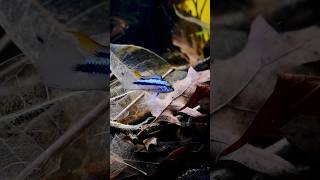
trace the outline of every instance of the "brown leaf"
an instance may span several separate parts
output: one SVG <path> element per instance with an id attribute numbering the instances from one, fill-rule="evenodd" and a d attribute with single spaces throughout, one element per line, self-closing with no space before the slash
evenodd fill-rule
<path id="1" fill-rule="evenodd" d="M 264 173 L 269 175 L 272 176 L 276 176 L 287 173 L 294 174 L 299 172 L 299 170 L 289 162 L 285 160 L 279 156 L 262 149 L 257 148 L 251 145 L 247 144 L 238 150 L 228 155 L 221 158 L 220 160 L 228 160 L 235 161 L 245 166 L 258 172 Z M 212 149 L 211 151 L 217 153 L 221 152 L 226 146 L 226 144 L 219 142 L 213 142 L 215 143 L 211 143 Z"/>
<path id="2" fill-rule="evenodd" d="M 287 123 L 282 129 L 281 127 L 281 132 L 283 132 L 290 142 L 297 146 L 299 148 L 305 153 L 309 160 L 316 164 L 319 164 L 320 160 L 319 150 L 320 148 L 320 143 L 319 145 L 320 139 L 320 118 L 318 117 L 306 116 L 302 116 L 297 118 L 296 118 Z"/>
<path id="3" fill-rule="evenodd" d="M 157 121 L 165 121 L 174 123 L 180 125 L 180 122 L 172 115 L 178 112 L 185 107 L 189 100 L 196 91 L 198 85 L 199 85 L 210 80 L 210 71 L 208 70 L 200 72 L 195 71 L 191 66 L 188 72 L 187 76 L 183 79 L 172 84 L 175 90 L 175 91 L 171 93 L 165 94 L 163 99 L 152 97 L 154 96 L 146 94 L 146 103 L 153 116 L 157 117 Z"/>
<path id="4" fill-rule="evenodd" d="M 185 55 L 189 63 L 189 64 L 193 65 L 196 64 L 201 54 L 197 52 L 201 52 L 202 49 L 201 44 L 199 44 L 200 41 L 198 40 L 194 33 L 197 31 L 197 27 L 193 25 L 193 24 L 183 20 L 182 20 L 175 24 L 172 35 L 172 42 L 175 46 L 179 47 L 181 52 Z"/>
<path id="5" fill-rule="evenodd" d="M 159 115 L 158 121 L 162 121 L 171 123 L 179 125 L 181 125 L 181 123 L 177 117 L 173 115 L 173 111 L 169 110 L 165 110 L 161 115 L 160 117 Z"/>
<path id="6" fill-rule="evenodd" d="M 161 163 L 158 169 L 155 170 L 157 171 L 153 174 L 152 179 L 175 179 L 172 175 L 176 174 L 180 169 L 183 164 L 184 163 L 185 163 L 187 157 L 189 157 L 190 148 L 183 146 L 175 149 L 167 155 L 163 161 Z"/>
<path id="7" fill-rule="evenodd" d="M 231 152 L 236 150 L 243 145 L 248 142 L 251 138 L 268 133 L 270 133 L 286 124 L 290 120 L 297 118 L 301 116 L 314 117 L 320 117 L 319 107 L 320 97 L 320 77 L 300 75 L 285 74 L 280 76 L 276 85 L 275 89 L 273 93 L 259 112 L 254 120 L 249 127 L 241 137 L 241 138 L 234 143 L 226 149 L 223 153 L 223 155 Z"/>
<path id="8" fill-rule="evenodd" d="M 215 160 L 215 161 L 220 160 L 228 160 L 237 162 L 245 166 L 258 172 L 264 173 L 273 176 L 277 176 L 283 174 L 289 173 L 293 174 L 301 172 L 299 171 L 301 170 L 297 168 L 289 162 L 278 155 L 274 154 L 274 151 L 267 149 L 261 149 L 248 144 L 246 144 L 239 149 L 225 156 L 221 157 L 220 156 L 223 150 L 227 148 L 229 144 L 225 143 L 236 137 L 225 129 L 220 128 L 216 128 L 217 134 L 220 134 L 220 138 L 226 140 L 226 142 L 218 140 L 211 139 L 210 148 L 211 154 L 211 158 Z"/>
<path id="9" fill-rule="evenodd" d="M 143 110 L 144 111 L 140 111 L 133 115 L 125 116 L 127 117 L 118 120 L 117 122 L 124 124 L 136 124 L 144 120 L 151 115 L 149 111 Z"/>
<path id="10" fill-rule="evenodd" d="M 199 56 L 195 50 L 190 46 L 187 40 L 181 37 L 177 36 L 173 36 L 173 40 L 172 41 L 175 46 L 179 47 L 181 52 L 186 55 L 189 62 L 192 65 L 196 64 L 196 63 L 198 60 Z"/>
<path id="11" fill-rule="evenodd" d="M 179 111 L 180 112 L 188 115 L 192 117 L 202 117 L 205 115 L 196 110 L 188 107 L 185 108 Z"/>
<path id="12" fill-rule="evenodd" d="M 150 145 L 156 145 L 157 143 L 157 138 L 155 137 L 151 137 L 149 138 L 148 138 L 144 140 L 143 141 L 143 142 L 145 146 L 147 151 L 148 151 Z"/>
<path id="13" fill-rule="evenodd" d="M 212 118 L 214 121 L 210 123 L 211 129 L 211 138 L 231 144 L 241 137 L 249 125 L 254 119 L 258 112 L 266 102 L 271 95 L 275 87 L 277 80 L 277 74 L 288 72 L 297 66 L 320 59 L 320 50 L 319 46 L 320 34 L 319 28 L 313 27 L 294 32 L 279 34 L 270 27 L 262 17 L 258 17 L 253 23 L 247 45 L 242 52 L 232 58 L 225 60 L 215 60 L 212 66 L 213 78 L 214 85 L 211 96 L 213 104 L 211 107 Z M 228 133 L 232 134 L 229 139 L 223 139 L 224 137 L 215 130 L 217 129 L 224 129 Z"/>
<path id="14" fill-rule="evenodd" d="M 189 107 L 193 108 L 194 107 L 198 105 L 200 100 L 202 100 L 204 98 L 209 98 L 210 96 L 210 86 L 206 84 L 202 84 L 204 85 L 198 85 L 195 92 L 194 93 L 189 100 L 186 106 Z"/>
<path id="15" fill-rule="evenodd" d="M 106 178 L 108 176 L 107 169 L 108 161 L 106 160 L 102 160 L 98 161 L 89 163 L 86 165 L 84 167 L 89 176 L 94 177 L 102 177 Z"/>

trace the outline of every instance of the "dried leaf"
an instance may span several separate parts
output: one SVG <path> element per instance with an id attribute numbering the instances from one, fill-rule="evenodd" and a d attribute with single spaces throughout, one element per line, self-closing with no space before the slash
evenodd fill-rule
<path id="1" fill-rule="evenodd" d="M 156 145 L 157 143 L 157 138 L 155 137 L 152 137 L 148 138 L 144 140 L 143 141 L 143 142 L 145 146 L 147 151 L 149 150 L 149 146 L 152 145 Z"/>
<path id="2" fill-rule="evenodd" d="M 258 113 L 256 117 L 241 138 L 234 143 L 223 152 L 223 154 L 227 154 L 237 149 L 249 141 L 251 138 L 268 133 L 270 133 L 286 124 L 289 121 L 293 119 L 298 118 L 301 116 L 312 117 L 320 117 L 319 109 L 320 95 L 320 77 L 300 75 L 283 74 L 285 75 L 280 76 L 276 85 L 275 89 L 273 93 Z M 300 130 L 296 133 L 307 133 Z"/>
<path id="3" fill-rule="evenodd" d="M 132 82 L 135 78 L 133 72 L 134 70 L 144 75 L 161 75 L 168 71 L 170 65 L 162 58 L 156 54 L 142 47 L 131 45 L 111 44 L 110 51 L 111 55 L 110 64 L 110 68 L 112 72 L 126 89 L 139 89 L 139 87 L 135 87 Z"/>
<path id="4" fill-rule="evenodd" d="M 289 173 L 294 174 L 299 172 L 299 170 L 289 162 L 285 160 L 279 156 L 271 153 L 268 151 L 254 147 L 254 146 L 247 144 L 238 150 L 226 156 L 224 156 L 219 160 L 230 160 L 235 161 L 242 164 L 247 167 L 256 171 L 259 172 L 267 174 L 271 176 L 276 176 Z M 215 142 L 211 145 L 215 147 L 211 151 L 218 153 L 226 147 L 226 144 L 219 142 Z"/>
<path id="5" fill-rule="evenodd" d="M 187 104 L 189 100 L 195 92 L 198 85 L 199 85 L 210 80 L 210 71 L 208 70 L 200 72 L 196 72 L 193 68 L 190 68 L 186 77 L 179 81 L 173 83 L 173 88 L 174 86 L 175 91 L 171 93 L 165 94 L 163 99 L 153 97 L 150 95 L 146 94 L 146 103 L 151 112 L 158 120 L 162 120 L 171 122 L 175 122 L 176 124 L 180 125 L 179 121 L 173 117 L 174 112 L 179 112 Z M 161 116 L 170 117 L 169 120 L 165 118 L 161 118 Z"/>
<path id="6" fill-rule="evenodd" d="M 183 38 L 176 35 L 174 35 L 172 41 L 175 46 L 179 47 L 181 52 L 187 56 L 188 62 L 192 65 L 196 64 L 196 63 L 198 60 L 199 56 L 194 48 L 193 48 L 189 45 L 188 40 Z"/>
<path id="7" fill-rule="evenodd" d="M 187 107 L 179 111 L 180 112 L 188 115 L 192 117 L 201 117 L 205 116 L 205 115 L 194 109 Z"/>
<path id="8" fill-rule="evenodd" d="M 275 87 L 277 79 L 277 74 L 281 73 L 288 72 L 297 66 L 306 63 L 315 61 L 320 58 L 319 39 L 319 28 L 313 27 L 294 32 L 279 34 L 272 29 L 265 21 L 262 17 L 258 17 L 252 24 L 251 31 L 248 42 L 243 51 L 234 57 L 226 60 L 215 60 L 213 64 L 213 80 L 217 86 L 213 86 L 212 95 L 213 99 L 211 109 L 213 123 L 211 123 L 211 138 L 231 144 L 237 140 L 245 131 L 272 93 Z M 225 129 L 225 131 L 233 135 L 228 139 L 224 139 L 224 137 L 215 130 L 220 128 Z"/>
<path id="9" fill-rule="evenodd" d="M 126 165 L 121 157 L 113 153 L 111 153 L 110 156 L 110 179 L 113 179 L 121 173 L 126 167 Z"/>
<path id="10" fill-rule="evenodd" d="M 316 164 L 319 164 L 320 158 L 319 152 L 320 146 L 319 144 L 320 140 L 320 118 L 318 117 L 302 116 L 294 119 L 289 122 L 282 128 L 281 127 L 281 132 L 287 137 L 289 141 L 300 149 L 305 153 L 309 160 Z"/>
<path id="11" fill-rule="evenodd" d="M 202 85 L 198 85 L 195 92 L 194 93 L 189 100 L 186 106 L 191 108 L 197 106 L 199 103 L 199 101 L 205 98 L 208 98 L 209 100 L 210 94 L 210 86 L 206 84 Z"/>

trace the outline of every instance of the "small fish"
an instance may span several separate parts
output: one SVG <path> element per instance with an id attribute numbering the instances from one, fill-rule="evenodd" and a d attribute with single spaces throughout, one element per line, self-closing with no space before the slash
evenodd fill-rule
<path id="1" fill-rule="evenodd" d="M 165 80 L 160 76 L 156 75 L 150 76 L 142 76 L 138 74 L 135 71 L 136 76 L 140 77 L 137 79 L 139 80 L 134 81 L 133 84 L 138 85 L 140 89 L 149 91 L 156 92 L 158 96 L 159 93 L 169 93 L 174 91 L 174 88 Z"/>
<path id="2" fill-rule="evenodd" d="M 80 32 L 68 31 L 66 31 L 74 35 L 77 39 L 81 48 L 81 50 L 84 54 L 85 56 L 84 62 L 80 64 L 75 65 L 73 69 L 75 71 L 76 71 L 93 74 L 106 74 L 106 75 L 110 73 L 109 61 L 109 57 L 110 55 L 107 46 L 102 45 L 96 42 L 86 35 Z"/>

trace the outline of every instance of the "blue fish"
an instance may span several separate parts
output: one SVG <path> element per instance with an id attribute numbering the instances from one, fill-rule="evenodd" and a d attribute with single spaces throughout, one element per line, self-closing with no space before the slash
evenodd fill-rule
<path id="1" fill-rule="evenodd" d="M 133 84 L 138 85 L 142 90 L 146 90 L 154 92 L 158 93 L 156 94 L 163 93 L 169 93 L 174 91 L 174 89 L 171 85 L 170 83 L 169 83 L 160 76 L 155 75 L 153 76 L 139 76 L 141 77 L 137 80 L 133 82 Z"/>

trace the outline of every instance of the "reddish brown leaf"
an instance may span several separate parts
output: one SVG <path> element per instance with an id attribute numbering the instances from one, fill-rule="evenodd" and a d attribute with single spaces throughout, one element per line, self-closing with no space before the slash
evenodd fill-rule
<path id="1" fill-rule="evenodd" d="M 189 100 L 196 91 L 197 87 L 210 80 L 210 72 L 209 70 L 198 72 L 191 67 L 188 72 L 187 76 L 183 79 L 172 84 L 175 90 L 174 92 L 165 94 L 163 99 L 161 99 L 148 94 L 145 96 L 148 107 L 152 114 L 157 118 L 156 122 L 161 121 L 165 121 L 173 123 L 180 125 L 180 122 L 175 118 L 173 114 L 175 114 L 185 107 Z"/>
<path id="2" fill-rule="evenodd" d="M 210 86 L 206 84 L 200 84 L 202 85 L 198 85 L 195 92 L 194 93 L 191 97 L 186 105 L 186 107 L 188 107 L 192 108 L 198 105 L 200 103 L 198 103 L 201 99 L 205 98 L 209 98 L 210 96 Z"/>
<path id="3" fill-rule="evenodd" d="M 248 128 L 255 118 L 260 110 L 274 91 L 277 82 L 278 74 L 290 72 L 293 68 L 306 63 L 317 61 L 320 57 L 320 29 L 316 27 L 312 27 L 296 31 L 281 34 L 275 31 L 262 17 L 258 17 L 253 23 L 246 47 L 238 54 L 230 59 L 222 60 L 215 59 L 211 68 L 214 85 L 212 90 L 211 99 L 213 103 L 210 107 L 211 117 L 214 120 L 210 123 L 211 129 L 211 138 L 217 140 L 225 142 L 229 145 L 238 140 L 242 135 L 245 143 L 247 140 L 247 134 L 243 135 Z M 259 125 L 261 131 L 269 128 L 264 124 Z M 216 131 L 218 129 L 224 129 L 223 133 Z M 225 134 L 230 134 L 233 136 L 225 136 Z M 240 141 L 238 146 L 244 143 Z"/>
<path id="4" fill-rule="evenodd" d="M 284 125 L 289 121 L 300 116 L 320 117 L 320 77 L 309 76 L 303 75 L 298 75 L 287 74 L 279 76 L 275 89 L 273 93 L 259 112 L 253 122 L 239 140 L 238 140 L 222 152 L 222 156 L 232 152 L 236 150 L 245 144 L 253 137 L 273 132 Z"/>

